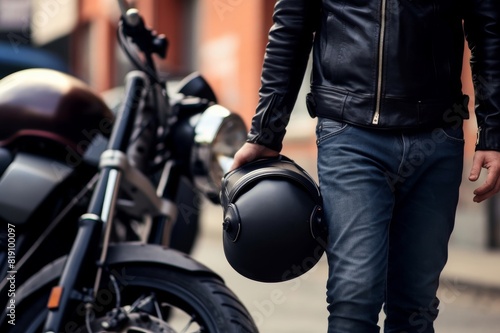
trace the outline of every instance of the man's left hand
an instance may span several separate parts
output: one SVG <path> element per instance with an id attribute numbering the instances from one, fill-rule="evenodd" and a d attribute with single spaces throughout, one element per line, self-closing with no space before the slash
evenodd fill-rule
<path id="1" fill-rule="evenodd" d="M 478 180 L 481 173 L 482 168 L 487 169 L 487 176 L 484 184 L 474 190 L 474 195 L 473 201 L 479 203 L 491 197 L 500 191 L 500 151 L 493 151 L 476 151 L 473 158 L 473 163 L 469 177 L 469 180 L 474 182 Z"/>

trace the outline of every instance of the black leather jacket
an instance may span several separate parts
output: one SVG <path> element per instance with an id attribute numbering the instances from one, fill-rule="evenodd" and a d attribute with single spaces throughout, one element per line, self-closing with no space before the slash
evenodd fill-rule
<path id="1" fill-rule="evenodd" d="M 462 94 L 461 77 L 464 42 L 464 32 L 472 52 L 471 60 L 475 90 L 476 114 L 479 128 L 476 150 L 500 150 L 500 0 L 278 0 L 275 7 L 274 24 L 270 32 L 263 68 L 259 102 L 248 137 L 248 141 L 261 144 L 278 151 L 282 149 L 282 139 L 303 78 L 310 51 L 313 46 L 313 68 L 310 93 L 306 102 L 310 115 L 330 118 L 361 126 L 384 129 L 419 129 L 461 125 L 463 118 L 468 118 L 467 97 Z"/>

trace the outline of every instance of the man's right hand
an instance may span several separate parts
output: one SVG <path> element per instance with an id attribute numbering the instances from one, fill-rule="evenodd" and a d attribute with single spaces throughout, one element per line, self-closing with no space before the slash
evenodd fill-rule
<path id="1" fill-rule="evenodd" d="M 250 143 L 247 142 L 236 152 L 233 163 L 230 170 L 235 169 L 247 163 L 251 162 L 260 158 L 271 157 L 275 157 L 279 156 L 279 152 L 258 144 Z"/>

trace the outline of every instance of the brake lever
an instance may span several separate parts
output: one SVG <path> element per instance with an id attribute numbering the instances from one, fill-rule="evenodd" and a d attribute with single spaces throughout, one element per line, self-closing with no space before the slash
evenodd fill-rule
<path id="1" fill-rule="evenodd" d="M 127 12 L 130 8 L 130 7 L 126 1 L 127 0 L 117 0 L 120 8 L 121 14 L 124 18 L 125 17 Z"/>
<path id="2" fill-rule="evenodd" d="M 147 54 L 156 54 L 162 58 L 166 57 L 168 46 L 168 41 L 163 34 L 159 35 L 154 31 L 147 28 L 138 10 L 134 8 L 129 8 L 124 0 L 118 0 L 120 5 L 122 26 L 124 35 L 125 35 L 131 38 L 133 43 L 138 46 L 141 51 Z"/>

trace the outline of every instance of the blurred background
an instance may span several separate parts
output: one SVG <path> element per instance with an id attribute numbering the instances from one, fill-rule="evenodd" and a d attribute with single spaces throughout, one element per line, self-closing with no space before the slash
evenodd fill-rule
<path id="1" fill-rule="evenodd" d="M 194 71 L 199 71 L 213 87 L 221 104 L 240 114 L 249 126 L 257 100 L 262 62 L 275 1 L 271 0 L 137 0 L 128 2 L 139 9 L 147 24 L 167 36 L 169 43 L 167 59 L 156 59 L 160 70 L 168 79 L 177 80 Z M 79 77 L 101 94 L 122 84 L 124 76 L 131 67 L 119 48 L 115 38 L 119 12 L 117 0 L 0 0 L 0 77 L 26 67 L 46 67 L 58 69 Z M 472 160 L 477 127 L 473 111 L 474 97 L 468 60 L 470 55 L 466 46 L 463 77 L 464 92 L 470 96 L 471 119 L 465 122 L 466 145 L 464 176 L 455 229 L 451 242 L 450 262 L 443 275 L 442 292 L 449 300 L 442 309 L 443 319 L 439 321 L 441 332 L 500 332 L 500 201 L 497 197 L 481 204 L 472 203 L 472 191 L 479 185 L 470 183 L 467 178 Z M 222 251 L 220 207 L 204 202 L 202 208 L 201 234 L 193 255 L 221 274 L 250 310 L 262 332 L 321 332 L 326 330 L 326 307 L 324 289 L 327 268 L 323 260 L 309 273 L 289 283 L 268 285 L 246 280 L 236 274 L 226 262 Z M 310 118 L 305 108 L 304 96 L 308 88 L 308 74 L 288 127 L 283 153 L 295 160 L 314 175 L 316 154 L 314 132 L 315 120 Z M 483 93 L 488 93 L 488 85 L 485 81 Z"/>

